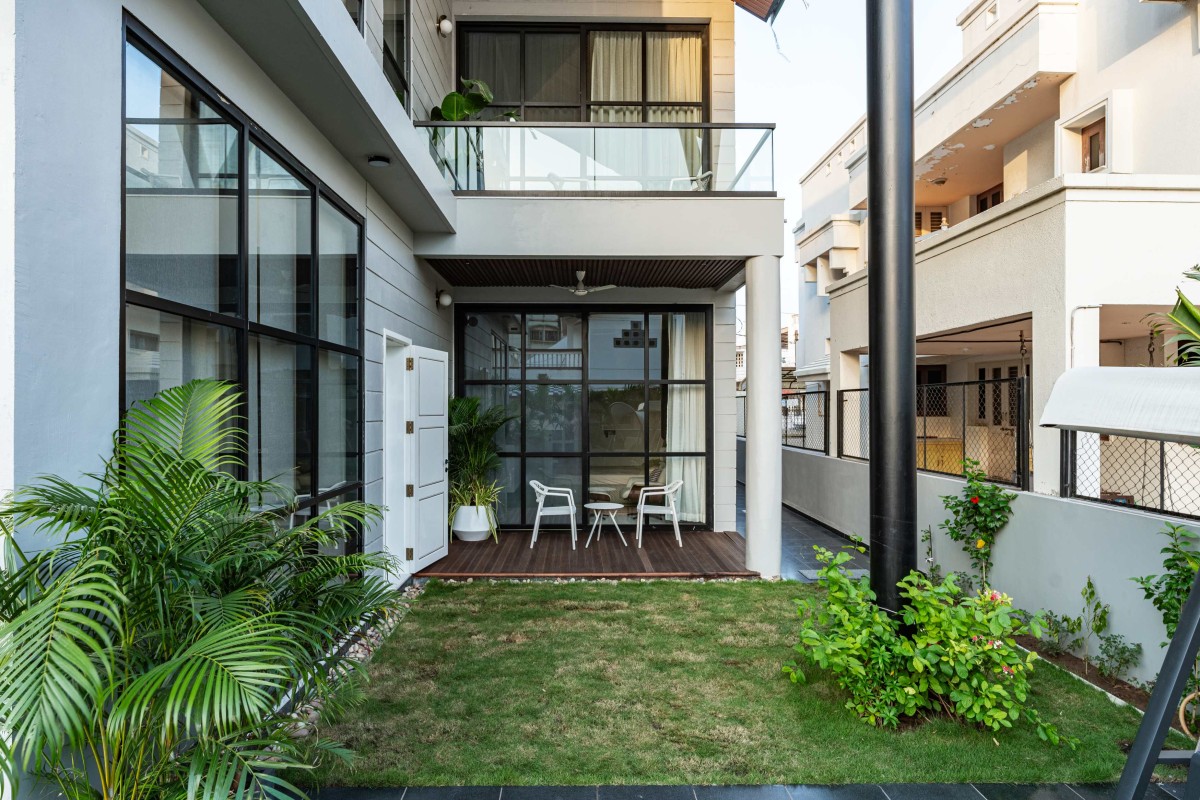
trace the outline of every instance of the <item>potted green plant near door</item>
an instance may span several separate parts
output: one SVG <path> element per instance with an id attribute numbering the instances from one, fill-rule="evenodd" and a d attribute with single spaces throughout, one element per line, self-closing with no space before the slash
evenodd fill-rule
<path id="1" fill-rule="evenodd" d="M 451 502 L 450 521 L 454 534 L 463 541 L 482 541 L 490 535 L 498 542 L 498 533 L 495 506 L 499 500 L 502 488 L 493 477 L 501 465 L 495 438 L 501 428 L 516 417 L 505 414 L 505 408 L 497 406 L 482 410 L 479 398 L 453 397 L 449 404 L 449 469 Z"/>

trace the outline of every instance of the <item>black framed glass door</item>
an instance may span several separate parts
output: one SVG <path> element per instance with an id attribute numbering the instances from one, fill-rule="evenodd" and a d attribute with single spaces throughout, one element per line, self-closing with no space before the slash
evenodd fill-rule
<path id="1" fill-rule="evenodd" d="M 582 505 L 590 500 L 621 503 L 623 517 L 632 518 L 643 487 L 683 480 L 678 506 L 681 524 L 697 528 L 712 527 L 712 476 L 711 306 L 591 306 L 587 307 L 458 305 L 456 316 L 456 390 L 459 395 L 479 397 L 484 407 L 503 405 L 516 418 L 498 436 L 503 468 L 497 479 L 505 487 L 498 516 L 503 527 L 531 527 L 536 506 L 527 482 L 533 480 L 573 489 L 583 519 Z"/>

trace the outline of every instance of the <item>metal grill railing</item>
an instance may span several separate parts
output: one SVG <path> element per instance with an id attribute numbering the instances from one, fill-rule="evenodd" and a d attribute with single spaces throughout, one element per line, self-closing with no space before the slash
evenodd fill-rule
<path id="1" fill-rule="evenodd" d="M 822 390 L 811 390 L 782 396 L 783 445 L 827 454 L 829 436 L 828 391 Z"/>
<path id="2" fill-rule="evenodd" d="M 962 475 L 964 460 L 975 460 L 991 481 L 1028 488 L 1031 459 L 1026 378 L 1018 377 L 968 382 L 919 385 L 917 389 L 917 468 L 925 471 L 950 475 Z M 839 391 L 838 453 L 841 458 L 864 460 L 869 459 L 869 389 Z"/>
<path id="3" fill-rule="evenodd" d="M 783 445 L 828 454 L 829 450 L 829 392 L 824 389 L 786 394 L 781 397 L 781 420 Z M 736 422 L 736 435 L 744 437 L 746 433 L 746 393 L 735 394 Z"/>
<path id="4" fill-rule="evenodd" d="M 1064 430 L 1062 495 L 1191 518 L 1200 520 L 1200 448 L 1182 443 Z"/>

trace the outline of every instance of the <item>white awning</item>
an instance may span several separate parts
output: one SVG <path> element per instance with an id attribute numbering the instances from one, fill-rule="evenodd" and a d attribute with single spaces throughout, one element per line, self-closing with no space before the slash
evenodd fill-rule
<path id="1" fill-rule="evenodd" d="M 796 369 L 792 372 L 796 377 L 811 380 L 827 380 L 829 371 L 830 361 L 829 355 Z"/>
<path id="2" fill-rule="evenodd" d="M 1040 421 L 1041 426 L 1196 444 L 1200 445 L 1200 368 L 1155 368 L 1088 367 L 1068 370 L 1057 379 Z"/>

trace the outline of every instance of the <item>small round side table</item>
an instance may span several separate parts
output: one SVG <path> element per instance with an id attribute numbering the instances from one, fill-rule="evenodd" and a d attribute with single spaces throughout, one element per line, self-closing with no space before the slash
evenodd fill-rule
<path id="1" fill-rule="evenodd" d="M 594 535 L 597 541 L 599 541 L 606 515 L 617 532 L 623 543 L 627 548 L 628 544 L 615 517 L 616 512 L 624 508 L 623 504 L 611 502 L 589 502 L 583 506 L 594 513 L 594 520 L 587 540 L 585 544 L 585 548 L 589 546 Z"/>

